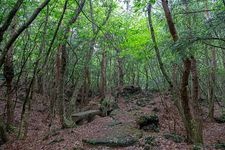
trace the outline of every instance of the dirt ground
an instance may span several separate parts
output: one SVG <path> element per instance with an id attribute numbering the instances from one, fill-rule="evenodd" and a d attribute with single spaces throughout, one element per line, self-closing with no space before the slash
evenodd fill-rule
<path id="1" fill-rule="evenodd" d="M 76 127 L 71 129 L 60 129 L 58 119 L 53 120 L 53 125 L 49 129 L 49 124 L 50 122 L 48 114 L 48 108 L 42 104 L 43 98 L 39 95 L 35 95 L 35 101 L 33 102 L 31 115 L 29 121 L 29 129 L 27 138 L 23 140 L 17 140 L 15 135 L 11 135 L 8 142 L 0 147 L 3 150 L 112 150 L 147 150 L 146 145 L 144 142 L 145 137 L 152 136 L 156 136 L 156 146 L 152 147 L 152 149 L 163 150 L 187 150 L 192 149 L 193 145 L 189 145 L 185 142 L 177 143 L 167 139 L 163 135 L 166 133 L 170 133 L 175 132 L 180 135 L 185 135 L 185 131 L 183 125 L 176 109 L 168 95 L 155 94 L 151 97 L 144 95 L 136 95 L 129 98 L 120 98 L 118 102 L 120 111 L 113 119 L 111 116 L 105 117 L 96 116 L 93 121 Z M 109 132 L 108 124 L 112 123 L 115 119 L 120 122 L 132 124 L 136 127 L 136 123 L 135 121 L 137 116 L 147 114 L 152 114 L 153 112 L 159 116 L 160 132 L 155 133 L 146 131 L 143 131 L 143 137 L 135 144 L 128 147 L 118 147 L 96 146 L 89 145 L 82 142 L 83 139 L 93 137 L 97 137 Z M 215 149 L 213 145 L 219 141 L 225 141 L 225 125 L 211 122 L 204 121 L 204 149 L 209 149 L 207 150 Z M 17 125 L 19 124 L 21 108 L 22 103 L 18 103 L 16 107 L 16 117 L 15 121 Z M 138 106 L 137 101 L 144 98 L 145 102 L 144 106 Z M 0 100 L 1 114 L 4 109 L 4 101 Z"/>

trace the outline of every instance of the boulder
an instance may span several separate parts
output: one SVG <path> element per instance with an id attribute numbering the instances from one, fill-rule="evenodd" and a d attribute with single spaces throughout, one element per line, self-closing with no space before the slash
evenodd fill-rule
<path id="1" fill-rule="evenodd" d="M 128 125 L 120 124 L 118 125 L 112 126 L 111 129 L 108 130 L 108 133 L 104 134 L 103 136 L 99 137 L 84 139 L 83 138 L 83 142 L 93 145 L 101 145 L 113 147 L 125 147 L 130 146 L 136 144 L 141 137 L 142 137 L 142 133 L 141 131 L 130 126 Z"/>
<path id="2" fill-rule="evenodd" d="M 109 115 L 112 111 L 118 108 L 118 105 L 114 97 L 110 96 L 111 97 L 107 97 L 102 100 L 100 105 L 100 109 L 103 115 L 105 116 Z"/>
<path id="3" fill-rule="evenodd" d="M 86 111 L 73 114 L 72 115 L 72 119 L 75 123 L 80 124 L 78 123 L 84 120 L 88 121 L 88 122 L 92 121 L 95 116 L 97 115 L 101 115 L 101 111 L 99 110 L 90 110 Z"/>
<path id="4" fill-rule="evenodd" d="M 146 131 L 150 131 L 159 132 L 159 120 L 158 116 L 154 114 L 155 115 L 145 115 L 138 117 L 136 121 L 139 126 L 139 129 L 142 129 Z"/>
<path id="5" fill-rule="evenodd" d="M 126 86 L 118 89 L 117 88 L 116 97 L 124 96 L 127 96 L 141 93 L 142 91 L 142 89 L 140 87 L 131 85 L 130 86 Z"/>
<path id="6" fill-rule="evenodd" d="M 166 139 L 174 141 L 176 143 L 180 143 L 185 141 L 185 138 L 182 136 L 175 133 L 164 133 L 164 136 Z"/>

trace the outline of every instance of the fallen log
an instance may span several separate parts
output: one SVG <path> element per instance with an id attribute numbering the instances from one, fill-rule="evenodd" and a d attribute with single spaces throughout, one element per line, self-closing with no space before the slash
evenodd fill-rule
<path id="1" fill-rule="evenodd" d="M 92 121 L 95 116 L 97 115 L 101 115 L 101 111 L 99 110 L 90 110 L 86 111 L 73 114 L 72 115 L 72 120 L 76 123 L 78 123 L 84 120 L 88 121 L 88 122 Z"/>

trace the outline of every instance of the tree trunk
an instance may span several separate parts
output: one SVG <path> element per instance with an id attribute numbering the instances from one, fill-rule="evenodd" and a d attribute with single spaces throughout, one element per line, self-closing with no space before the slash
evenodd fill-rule
<path id="1" fill-rule="evenodd" d="M 202 112 L 201 110 L 198 102 L 199 98 L 199 82 L 197 68 L 197 62 L 196 60 L 192 55 L 191 60 L 191 66 L 192 82 L 192 98 L 193 114 L 195 123 L 194 126 L 196 127 L 192 129 L 195 129 L 194 133 L 194 137 L 195 139 L 193 141 L 201 143 L 203 143 L 203 133 L 202 116 Z"/>
<path id="2" fill-rule="evenodd" d="M 64 128 L 70 126 L 65 122 L 64 118 L 66 119 L 65 113 L 64 98 L 64 81 L 66 68 L 67 62 L 67 51 L 66 47 L 67 43 L 67 40 L 69 36 L 70 29 L 70 25 L 74 24 L 77 20 L 84 6 L 85 2 L 85 0 L 81 0 L 76 9 L 75 14 L 69 21 L 64 31 L 63 41 L 61 45 L 59 46 L 57 54 L 56 69 L 56 79 L 57 79 L 56 83 L 57 91 L 57 95 L 58 111 L 60 118 L 61 127 Z M 68 0 L 66 0 L 65 2 L 66 4 Z"/>
<path id="3" fill-rule="evenodd" d="M 5 22 L 3 24 L 0 28 L 0 45 L 2 41 L 4 36 L 5 31 L 7 30 L 16 14 L 23 2 L 23 0 L 17 0 L 17 1 L 14 6 L 11 10 L 6 18 Z"/>
<path id="4" fill-rule="evenodd" d="M 120 54 L 120 50 L 118 49 L 116 49 L 117 56 L 116 60 L 117 58 L 117 63 L 118 69 L 117 67 L 118 71 L 117 69 L 118 82 L 117 85 L 118 87 L 122 87 L 124 84 L 124 78 L 123 63 L 123 59 L 119 56 Z"/>
<path id="5" fill-rule="evenodd" d="M 164 65 L 161 58 L 160 53 L 157 42 L 156 41 L 154 28 L 152 23 L 151 10 L 152 7 L 150 3 L 148 5 L 148 19 L 149 27 L 151 34 L 151 38 L 153 42 L 155 51 L 156 53 L 157 58 L 160 69 L 162 73 L 162 74 L 171 88 L 173 87 L 172 83 L 164 67 Z"/>
<path id="6" fill-rule="evenodd" d="M 187 57 L 183 59 L 183 63 L 184 69 L 182 72 L 182 77 L 180 91 L 181 105 L 183 113 L 184 114 L 180 114 L 183 120 L 187 134 L 187 138 L 188 142 L 196 144 L 203 143 L 202 132 L 201 120 L 196 118 L 200 118 L 199 114 L 193 114 L 192 116 L 191 109 L 191 108 L 195 108 L 199 105 L 197 105 L 198 89 L 198 84 L 197 71 L 196 62 L 194 58 L 192 58 L 192 62 L 190 58 Z M 162 4 L 164 9 L 165 14 L 169 29 L 171 35 L 175 43 L 178 39 L 179 39 L 173 19 L 168 6 L 168 1 L 166 0 L 162 0 Z M 194 104 L 190 103 L 189 93 L 188 90 L 188 86 L 189 76 L 191 71 L 192 71 L 193 85 L 193 97 Z M 179 102 L 178 105 L 176 106 L 179 106 Z"/>
<path id="7" fill-rule="evenodd" d="M 209 102 L 209 111 L 208 116 L 210 120 L 214 120 L 214 107 L 215 97 L 216 99 L 215 95 L 216 79 L 216 50 L 217 49 L 213 48 L 211 50 L 211 57 L 209 65 L 210 65 L 209 78 L 208 96 Z M 206 19 L 207 20 L 209 20 L 211 17 L 208 11 L 205 11 Z M 206 1 L 206 9 L 208 9 L 208 1 Z"/>
<path id="8" fill-rule="evenodd" d="M 4 75 L 6 79 L 7 89 L 7 102 L 6 106 L 7 112 L 7 118 L 6 129 L 9 130 L 10 130 L 10 126 L 13 125 L 14 117 L 13 100 L 13 83 L 12 83 L 14 76 L 13 58 L 13 47 L 11 46 L 8 51 L 5 59 L 4 68 Z M 16 27 L 16 20 L 14 20 L 12 25 L 11 32 L 12 36 L 14 34 Z"/>
<path id="9" fill-rule="evenodd" d="M 4 62 L 6 54 L 7 54 L 7 52 L 9 49 L 20 35 L 25 29 L 29 27 L 30 24 L 34 21 L 41 11 L 50 1 L 51 0 L 46 0 L 39 6 L 37 6 L 39 7 L 35 9 L 33 13 L 27 21 L 18 28 L 10 38 L 4 47 L 2 53 L 0 57 L 0 68 L 1 68 Z"/>
<path id="10" fill-rule="evenodd" d="M 102 54 L 101 69 L 101 87 L 100 85 L 101 89 L 100 87 L 100 93 L 102 98 L 105 98 L 106 90 L 106 66 L 107 62 L 106 55 L 106 51 L 104 47 L 102 50 Z"/>

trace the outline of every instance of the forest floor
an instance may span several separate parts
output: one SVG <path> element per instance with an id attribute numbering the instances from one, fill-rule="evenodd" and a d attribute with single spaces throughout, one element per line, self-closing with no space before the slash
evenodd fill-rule
<path id="1" fill-rule="evenodd" d="M 42 104 L 43 98 L 39 95 L 35 96 L 35 101 L 33 104 L 29 121 L 29 128 L 27 138 L 23 140 L 17 140 L 15 136 L 11 135 L 8 142 L 0 147 L 0 149 L 9 150 L 79 150 L 145 150 L 149 149 L 166 150 L 185 150 L 192 149 L 194 145 L 189 145 L 183 141 L 177 143 L 170 139 L 165 138 L 165 133 L 170 133 L 174 132 L 179 135 L 185 135 L 185 132 L 177 111 L 175 107 L 172 103 L 169 96 L 165 94 L 162 96 L 156 93 L 157 94 L 142 94 L 136 95 L 126 98 L 121 98 L 118 100 L 119 108 L 113 117 L 111 116 L 104 117 L 96 116 L 93 121 L 70 129 L 59 129 L 59 124 L 57 119 L 53 121 L 53 126 L 50 133 L 49 125 L 50 121 L 48 114 L 48 108 Z M 112 126 L 116 126 L 119 124 L 128 124 L 135 128 L 138 128 L 136 121 L 137 117 L 143 115 L 147 115 L 155 113 L 159 118 L 159 124 L 160 128 L 159 132 L 142 131 L 143 135 L 138 142 L 131 146 L 125 147 L 117 147 L 95 146 L 84 143 L 83 140 L 89 138 L 101 137 L 102 135 L 113 134 Z M 204 124 L 204 135 L 205 149 L 211 150 L 216 148 L 214 145 L 219 141 L 225 141 L 225 125 L 213 122 L 205 121 Z M 21 108 L 22 103 L 18 103 L 16 107 L 16 124 L 19 124 Z M 155 144 L 149 148 L 145 143 L 146 137 L 151 137 L 155 137 Z M 0 110 L 3 110 L 4 102 L 0 100 Z"/>

